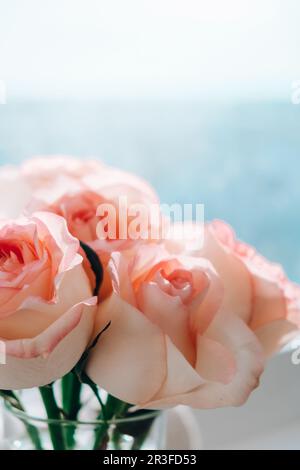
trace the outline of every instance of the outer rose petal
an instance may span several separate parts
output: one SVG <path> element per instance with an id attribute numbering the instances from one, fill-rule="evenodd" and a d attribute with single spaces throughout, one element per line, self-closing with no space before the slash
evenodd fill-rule
<path id="1" fill-rule="evenodd" d="M 219 342 L 212 339 L 205 335 L 198 335 L 197 340 L 197 361 L 195 368 L 201 376 L 208 381 L 219 382 L 226 384 L 231 382 L 236 372 L 236 365 L 234 356 L 230 350 L 229 350 Z"/>
<path id="2" fill-rule="evenodd" d="M 22 212 L 24 207 L 30 200 L 32 192 L 29 184 L 20 173 L 18 168 L 13 166 L 5 166 L 0 169 L 0 218 L 14 218 L 19 216 Z"/>
<path id="3" fill-rule="evenodd" d="M 107 199 L 111 199 L 115 201 L 123 194 L 127 196 L 129 204 L 134 202 L 138 202 L 147 204 L 151 203 L 158 203 L 158 198 L 152 187 L 143 179 L 132 174 L 106 165 L 96 159 L 92 160 L 82 160 L 66 156 L 49 156 L 47 157 L 37 157 L 24 163 L 21 169 L 21 173 L 32 189 L 36 198 L 44 201 L 50 204 L 68 192 L 84 190 L 91 190 L 103 195 Z"/>
<path id="4" fill-rule="evenodd" d="M 78 361 L 86 348 L 90 338 L 93 327 L 96 298 L 93 298 L 73 307 L 55 322 L 47 329 L 39 335 L 32 339 L 14 340 L 6 341 L 6 364 L 1 366 L 0 375 L 0 388 L 5 390 L 29 388 L 46 385 L 63 376 L 71 370 Z"/>
<path id="5" fill-rule="evenodd" d="M 47 298 L 49 289 L 51 285 L 51 270 L 49 267 L 41 272 L 38 277 L 31 282 L 29 286 L 28 283 L 24 288 L 20 289 L 12 288 L 0 288 L 0 318 L 1 320 L 6 317 L 9 317 L 27 301 L 28 297 L 32 297 L 36 296 L 44 298 Z M 1 333 L 1 327 L 2 321 L 0 324 L 0 335 Z M 9 293 L 9 299 L 7 300 L 8 295 Z"/>
<path id="6" fill-rule="evenodd" d="M 176 347 L 172 342 L 168 336 L 165 336 L 166 348 L 167 373 L 165 381 L 161 388 L 158 392 L 156 396 L 152 398 L 152 400 L 159 399 L 177 394 L 181 394 L 191 392 L 204 383 L 203 379 L 187 361 L 180 351 Z"/>
<path id="7" fill-rule="evenodd" d="M 283 291 L 277 283 L 271 280 L 263 278 L 263 272 L 258 275 L 253 275 L 252 279 L 253 291 L 253 309 L 250 324 L 251 328 L 255 330 L 265 325 L 270 324 L 274 321 L 286 318 L 288 312 L 286 299 Z"/>
<path id="8" fill-rule="evenodd" d="M 212 229 L 211 225 L 207 225 L 205 230 L 204 243 L 203 248 L 199 251 L 198 255 L 209 259 L 218 273 L 224 285 L 224 293 L 223 306 L 224 310 L 230 311 L 240 316 L 246 323 L 250 320 L 252 303 L 252 290 L 251 277 L 246 267 L 242 261 L 234 257 L 231 252 L 224 247 L 215 237 L 215 233 Z"/>
<path id="9" fill-rule="evenodd" d="M 134 404 L 147 401 L 156 394 L 163 384 L 167 374 L 166 365 L 166 350 L 164 336 L 157 326 L 153 324 L 138 310 L 124 301 L 114 293 L 109 298 L 99 305 L 96 321 L 95 335 L 100 331 L 111 321 L 108 331 L 101 336 L 97 344 L 90 353 L 86 371 L 89 376 L 94 382 L 120 399 Z"/>
<path id="10" fill-rule="evenodd" d="M 280 350 L 291 341 L 297 337 L 299 337 L 299 329 L 296 325 L 289 321 L 284 319 L 274 320 L 271 324 L 267 324 L 258 328 L 255 333 L 263 347 L 266 357 L 268 357 Z"/>
<path id="11" fill-rule="evenodd" d="M 150 401 L 141 405 L 141 408 L 159 409 L 180 404 L 188 405 L 194 408 L 214 408 L 228 406 L 237 406 L 244 403 L 253 389 L 257 387 L 259 378 L 263 370 L 263 354 L 259 343 L 256 337 L 241 319 L 233 315 L 221 313 L 215 317 L 204 336 L 221 343 L 225 347 L 234 355 L 236 364 L 236 372 L 230 383 L 226 384 L 218 382 L 208 381 L 193 391 L 188 393 L 166 397 L 161 399 L 157 396 L 155 401 Z"/>
<path id="12" fill-rule="evenodd" d="M 70 156 L 62 155 L 52 155 L 54 156 L 37 157 L 25 162 L 22 166 L 22 173 L 33 189 L 37 190 L 42 189 L 55 183 L 59 186 L 63 183 L 68 183 L 69 186 L 62 188 L 61 195 L 70 189 L 89 188 L 95 190 L 104 190 L 109 196 L 113 198 L 122 194 L 122 186 L 126 195 L 127 191 L 129 196 L 144 195 L 154 202 L 158 202 L 157 195 L 151 186 L 141 178 L 130 173 L 108 166 L 96 159 L 81 160 Z"/>
<path id="13" fill-rule="evenodd" d="M 165 246 L 174 253 L 179 254 L 183 252 L 190 255 L 207 257 L 215 267 L 224 284 L 224 296 L 223 309 L 239 315 L 257 335 L 261 341 L 267 355 L 274 353 L 296 335 L 300 325 L 300 288 L 288 280 L 280 265 L 271 263 L 255 251 L 252 247 L 237 239 L 231 227 L 222 221 L 217 220 L 205 225 L 203 248 L 195 250 L 193 244 L 184 239 L 176 240 L 169 239 L 165 240 Z"/>
<path id="14" fill-rule="evenodd" d="M 299 319 L 300 315 L 300 288 L 288 280 L 280 265 L 270 262 L 258 253 L 250 246 L 236 239 L 235 233 L 227 224 L 221 221 L 214 221 L 210 226 L 210 231 L 214 236 L 217 242 L 231 257 L 234 262 L 243 263 L 251 280 L 252 291 L 251 314 L 248 322 L 252 330 L 257 331 L 266 326 L 264 333 L 261 338 L 268 337 L 268 342 L 276 329 L 277 344 L 283 346 L 285 343 L 283 339 L 285 336 L 285 342 L 290 337 L 286 335 L 286 322 L 279 320 L 287 320 L 299 327 L 300 323 Z M 282 340 L 279 341 L 279 325 L 283 325 L 282 336 Z M 270 334 L 267 333 L 268 324 L 271 329 Z M 266 350 L 270 350 L 270 345 L 266 345 Z M 276 326 L 272 327 L 272 322 L 276 322 Z"/>
<path id="15" fill-rule="evenodd" d="M 22 168 L 22 172 L 34 188 L 43 187 L 54 182 L 60 175 L 64 175 L 75 180 L 81 180 L 83 176 L 99 171 L 105 168 L 105 165 L 101 164 L 101 162 L 92 160 L 80 160 L 67 155 L 54 155 L 50 156 L 37 156 L 23 163 Z"/>
<path id="16" fill-rule="evenodd" d="M 103 165 L 100 171 L 91 172 L 84 177 L 83 180 L 84 185 L 96 191 L 105 194 L 106 199 L 118 200 L 120 195 L 126 195 L 128 200 L 128 204 L 138 202 L 147 204 L 151 203 L 158 204 L 159 200 L 156 193 L 149 183 L 142 178 L 130 173 L 109 166 Z"/>

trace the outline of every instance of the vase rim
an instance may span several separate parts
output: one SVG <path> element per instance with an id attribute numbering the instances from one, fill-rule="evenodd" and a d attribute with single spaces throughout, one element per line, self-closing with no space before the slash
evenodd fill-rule
<path id="1" fill-rule="evenodd" d="M 94 426 L 106 424 L 112 425 L 126 423 L 142 421 L 153 418 L 157 417 L 161 412 L 160 410 L 148 410 L 150 411 L 142 410 L 146 412 L 131 417 L 111 419 L 107 420 L 103 419 L 85 420 L 70 420 L 66 418 L 58 419 L 52 419 L 34 416 L 16 408 L 11 403 L 5 402 L 6 409 L 21 420 L 23 421 L 30 422 L 32 421 L 38 423 L 50 424 L 54 424 L 66 426 Z"/>

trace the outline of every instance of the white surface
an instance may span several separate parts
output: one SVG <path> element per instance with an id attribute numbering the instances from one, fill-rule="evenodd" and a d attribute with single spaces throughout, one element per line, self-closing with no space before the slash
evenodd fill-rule
<path id="1" fill-rule="evenodd" d="M 290 351 L 275 357 L 268 363 L 259 388 L 254 392 L 246 404 L 239 408 L 231 408 L 212 410 L 195 411 L 201 430 L 204 449 L 300 449 L 300 366 L 292 365 Z"/>
<path id="2" fill-rule="evenodd" d="M 300 449 L 300 420 L 298 419 L 297 421 L 284 425 L 279 428 L 275 428 L 267 432 L 253 436 L 247 440 L 242 441 L 233 443 L 224 447 L 223 449 L 244 450 L 276 450 L 280 449 L 287 450 L 291 450 Z"/>

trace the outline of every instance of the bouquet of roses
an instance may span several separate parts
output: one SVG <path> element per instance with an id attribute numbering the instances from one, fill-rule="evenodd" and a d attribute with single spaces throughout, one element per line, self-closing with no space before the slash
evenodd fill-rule
<path id="1" fill-rule="evenodd" d="M 278 350 L 298 332 L 300 321 L 300 288 L 288 281 L 280 266 L 270 263 L 249 246 L 237 240 L 231 228 L 221 221 L 207 223 L 197 231 L 191 221 L 190 228 L 202 243 L 192 243 L 189 236 L 173 236 L 180 224 L 166 236 L 151 237 L 153 224 L 159 234 L 165 218 L 161 214 L 153 220 L 149 215 L 159 203 L 157 195 L 148 184 L 137 177 L 94 161 L 83 161 L 62 157 L 35 158 L 18 167 L 3 167 L 0 173 L 0 352 L 0 389 L 7 408 L 21 419 L 35 448 L 40 449 L 50 446 L 55 449 L 76 449 L 76 426 L 87 407 L 92 414 L 93 432 L 86 447 L 96 449 L 119 448 L 125 436 L 130 436 L 131 448 L 141 448 L 160 410 L 180 404 L 198 408 L 211 408 L 242 405 L 258 384 L 266 357 Z M 27 418 L 23 390 L 37 388 L 45 413 L 49 442 L 45 445 L 39 427 Z M 126 198 L 126 218 L 120 214 L 119 197 Z M 137 207 L 142 209 L 145 223 L 135 217 Z"/>

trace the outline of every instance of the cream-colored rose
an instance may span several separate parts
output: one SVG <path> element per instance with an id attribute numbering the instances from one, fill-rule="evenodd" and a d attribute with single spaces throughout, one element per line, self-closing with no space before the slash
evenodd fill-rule
<path id="1" fill-rule="evenodd" d="M 71 370 L 80 358 L 87 346 L 93 329 L 96 298 L 92 298 L 91 287 L 82 265 L 82 257 L 78 254 L 79 242 L 69 234 L 64 219 L 51 213 L 40 212 L 34 214 L 29 218 L 8 219 L 0 221 L 0 339 L 5 346 L 6 364 L 0 366 L 0 389 L 19 389 L 45 385 L 61 377 Z"/>

